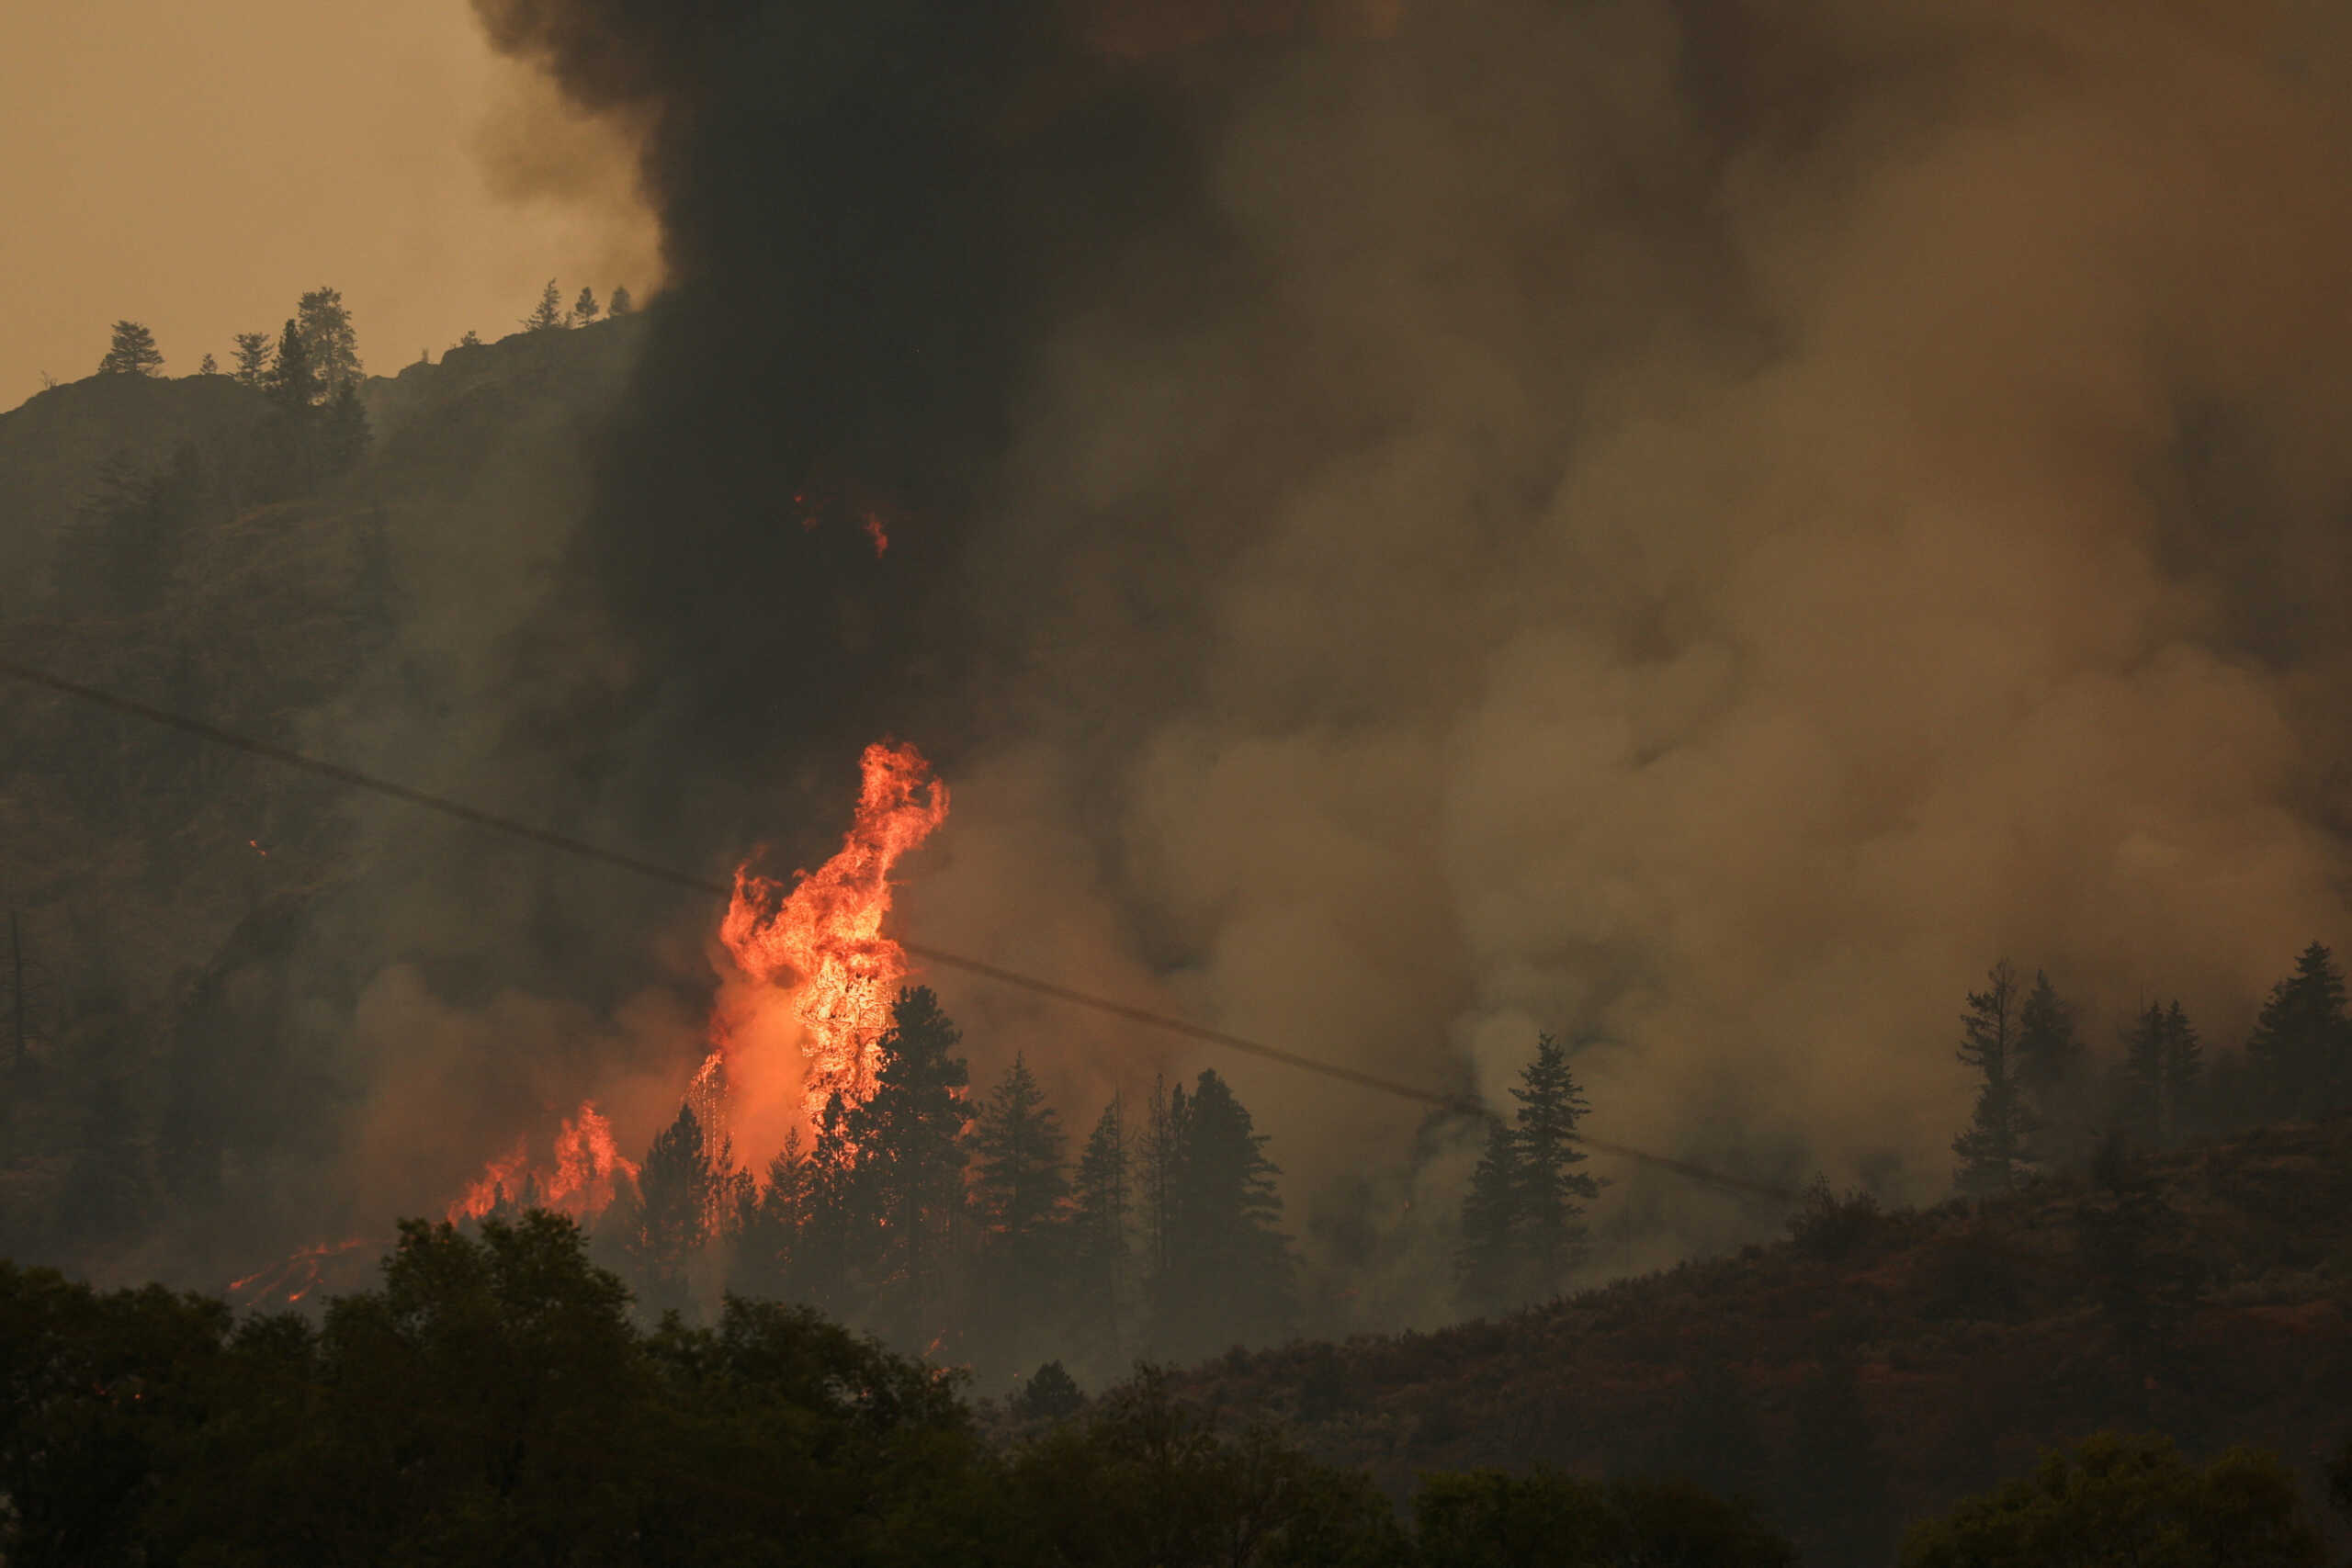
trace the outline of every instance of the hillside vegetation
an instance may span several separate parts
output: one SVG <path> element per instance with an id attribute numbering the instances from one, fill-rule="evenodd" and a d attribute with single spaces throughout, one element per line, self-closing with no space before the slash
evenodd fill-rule
<path id="1" fill-rule="evenodd" d="M 1770 1496 L 1774 1513 L 1875 1537 L 2030 1465 L 2038 1450 L 2109 1426 L 2159 1429 L 2207 1452 L 2245 1441 L 2276 1449 L 2311 1476 L 2344 1438 L 2352 1382 L 2352 1118 L 2274 1127 L 2074 1176 L 2041 1178 L 2016 1197 L 1892 1213 L 1817 1192 L 1786 1241 L 1590 1291 L 1507 1317 L 1423 1333 L 1227 1356 L 1183 1379 L 1183 1391 L 1215 1406 L 1290 1421 L 1317 1458 L 1367 1470 L 1398 1491 L 1421 1469 L 1542 1463 L 1587 1473 L 1678 1472 L 1718 1491 Z"/>

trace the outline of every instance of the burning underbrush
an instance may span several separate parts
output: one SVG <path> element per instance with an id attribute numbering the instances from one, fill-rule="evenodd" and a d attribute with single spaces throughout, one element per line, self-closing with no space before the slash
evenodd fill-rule
<path id="1" fill-rule="evenodd" d="M 854 1112 L 875 1094 L 880 1041 L 891 1024 L 891 1005 L 910 967 L 904 949 L 882 930 L 892 903 L 891 872 L 900 858 L 922 844 L 947 816 L 948 791 L 911 744 L 876 743 L 864 751 L 859 801 L 840 851 L 815 870 L 797 873 L 788 884 L 740 866 L 716 944 L 722 986 L 707 1021 L 708 1054 L 680 1096 L 712 1145 L 760 1170 L 779 1152 L 812 1138 L 822 1117 Z M 590 1223 L 634 1189 L 640 1167 L 621 1153 L 608 1118 L 591 1098 L 560 1120 L 552 1134 L 522 1132 L 447 1204 L 443 1217 L 456 1224 L 516 1209 L 545 1208 Z M 316 1289 L 332 1260 L 384 1244 L 380 1236 L 311 1246 L 231 1285 L 231 1295 L 243 1302 L 299 1302 Z"/>

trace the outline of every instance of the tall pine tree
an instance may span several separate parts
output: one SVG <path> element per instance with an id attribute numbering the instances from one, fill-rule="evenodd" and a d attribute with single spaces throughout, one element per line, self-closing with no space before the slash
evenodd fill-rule
<path id="1" fill-rule="evenodd" d="M 1989 971 L 1986 991 L 1968 994 L 1958 1060 L 1975 1069 L 1981 1077 L 1972 1125 L 1952 1142 L 1961 1163 L 1956 1173 L 1956 1187 L 1966 1196 L 1988 1196 L 2012 1190 L 2030 1157 L 2029 1138 L 2035 1125 L 2017 1079 L 2015 1058 L 2020 1029 L 2021 999 L 2014 969 L 2004 960 Z"/>
<path id="2" fill-rule="evenodd" d="M 2015 1081 L 2043 1132 L 2037 1152 L 2049 1159 L 2071 1162 L 2086 1156 L 2098 1134 L 2087 1051 L 2079 1034 L 2073 1009 L 2061 999 L 2045 972 L 2039 971 L 2020 1007 L 2014 1067 Z"/>
<path id="3" fill-rule="evenodd" d="M 1521 1219 L 1521 1179 L 1516 1141 L 1510 1126 L 1498 1117 L 1488 1122 L 1486 1145 L 1462 1208 L 1460 1246 L 1456 1259 L 1457 1285 L 1463 1310 L 1475 1315 L 1499 1314 L 1525 1301 L 1525 1271 Z"/>
<path id="4" fill-rule="evenodd" d="M 2203 1061 L 2201 1042 L 2177 999 L 2167 1005 L 2151 1001 L 2126 1032 L 2119 1122 L 2135 1142 L 2151 1146 L 2173 1144 L 2195 1122 Z"/>
<path id="5" fill-rule="evenodd" d="M 1547 1034 L 1539 1036 L 1536 1058 L 1522 1072 L 1522 1085 L 1510 1092 L 1520 1104 L 1512 1136 L 1518 1168 L 1518 1224 L 1522 1233 L 1528 1287 L 1541 1297 L 1563 1292 L 1570 1273 L 1584 1258 L 1587 1233 L 1582 1219 L 1586 1204 L 1598 1196 L 1599 1183 L 1577 1168 L 1586 1159 L 1577 1125 L 1589 1108 L 1575 1081 L 1562 1043 Z"/>
<path id="6" fill-rule="evenodd" d="M 637 1184 L 639 1210 L 633 1234 L 623 1242 L 639 1302 L 656 1311 L 683 1310 L 688 1305 L 688 1270 L 710 1236 L 720 1186 L 703 1129 L 691 1108 L 683 1105 L 674 1122 L 656 1137 L 641 1166 Z"/>
<path id="7" fill-rule="evenodd" d="M 2294 975 L 2274 987 L 2247 1041 L 2247 1051 L 2269 1114 L 2282 1117 L 2303 1116 L 2345 1106 L 2352 1082 L 2352 1024 L 2346 1021 L 2345 980 L 2328 948 L 2314 941 L 2299 955 Z"/>
<path id="8" fill-rule="evenodd" d="M 1125 1328 L 1132 1266 L 1130 1240 L 1130 1157 L 1121 1100 L 1115 1095 L 1100 1116 L 1081 1153 L 1073 1184 L 1070 1316 L 1081 1348 L 1114 1362 L 1125 1342 Z"/>
<path id="9" fill-rule="evenodd" d="M 317 400 L 332 402 L 348 389 L 356 393 L 363 373 L 353 321 L 338 290 L 324 287 L 303 293 L 299 299 L 297 322 L 317 387 Z"/>
<path id="10" fill-rule="evenodd" d="M 102 357 L 97 374 L 153 377 L 160 371 L 164 360 L 151 332 L 143 323 L 122 319 L 113 323 L 109 351 Z"/>
<path id="11" fill-rule="evenodd" d="M 1008 1344 L 1044 1334 L 1064 1280 L 1068 1240 L 1064 1224 L 1069 1191 L 1066 1163 L 1067 1139 L 1035 1076 L 1019 1055 L 978 1114 L 971 1141 L 976 1158 L 971 1195 L 979 1221 L 979 1292 L 989 1337 Z"/>
<path id="12" fill-rule="evenodd" d="M 886 1336 L 901 1344 L 924 1345 L 948 1328 L 949 1265 L 964 1207 L 967 1067 L 954 1053 L 961 1035 L 928 987 L 902 989 L 894 1005 L 891 1025 L 880 1039 L 876 1093 L 843 1119 L 858 1156 L 857 1174 L 880 1228 L 875 1324 Z"/>
<path id="13" fill-rule="evenodd" d="M 1255 1132 L 1251 1117 L 1219 1075 L 1205 1069 L 1188 1096 L 1181 1085 L 1170 1095 L 1166 1120 L 1169 1142 L 1166 1262 L 1153 1282 L 1155 1337 L 1170 1354 L 1193 1355 L 1242 1339 L 1272 1339 L 1286 1330 L 1294 1311 L 1293 1263 L 1287 1238 L 1277 1228 L 1283 1206 L 1274 1180 L 1281 1171 L 1262 1152 L 1267 1137 Z"/>

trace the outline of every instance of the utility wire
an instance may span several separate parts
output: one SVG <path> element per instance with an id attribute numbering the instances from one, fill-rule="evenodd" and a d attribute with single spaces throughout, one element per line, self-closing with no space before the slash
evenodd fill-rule
<path id="1" fill-rule="evenodd" d="M 0 657 L 0 674 L 71 698 L 178 731 L 359 790 L 374 793 L 477 826 L 678 887 L 724 897 L 732 897 L 732 884 L 668 866 L 303 753 Z M 1264 1059 L 1379 1092 L 1484 1120 L 1494 1115 L 1482 1102 L 1316 1058 L 930 946 L 901 942 L 910 956 L 1155 1030 Z M 1794 1203 L 1798 1196 L 1781 1186 L 1586 1135 L 1581 1142 L 1591 1150 L 1659 1168 L 1719 1189 Z"/>

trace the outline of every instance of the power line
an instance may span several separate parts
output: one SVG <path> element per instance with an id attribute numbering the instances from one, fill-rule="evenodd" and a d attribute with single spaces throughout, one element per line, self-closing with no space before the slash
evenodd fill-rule
<path id="1" fill-rule="evenodd" d="M 0 674 L 54 693 L 178 731 L 359 790 L 370 792 L 480 827 L 679 887 L 723 897 L 732 897 L 732 884 L 644 859 L 268 742 L 0 657 Z M 1392 1096 L 1482 1119 L 1493 1114 L 1481 1102 L 1286 1050 L 927 945 L 901 943 L 910 956 L 1155 1030 L 1274 1062 Z M 1586 1135 L 1582 1142 L 1593 1151 L 1635 1161 L 1721 1189 L 1793 1203 L 1797 1195 L 1781 1186 Z"/>

